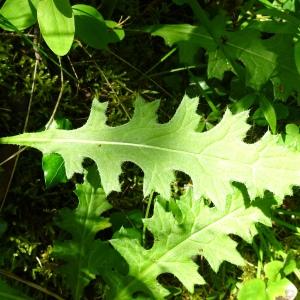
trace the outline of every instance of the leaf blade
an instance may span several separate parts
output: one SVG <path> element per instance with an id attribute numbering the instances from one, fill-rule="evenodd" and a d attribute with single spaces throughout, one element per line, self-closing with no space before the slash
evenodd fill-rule
<path id="1" fill-rule="evenodd" d="M 124 161 L 130 161 L 138 165 L 144 172 L 144 194 L 148 195 L 154 189 L 166 199 L 170 198 L 170 184 L 174 178 L 174 170 L 179 170 L 189 175 L 193 183 L 195 197 L 204 196 L 212 200 L 214 204 L 220 208 L 224 207 L 226 195 L 232 194 L 233 188 L 231 182 L 235 181 L 245 184 L 252 199 L 258 196 L 263 196 L 265 190 L 269 190 L 281 198 L 292 193 L 292 186 L 298 185 L 300 181 L 300 173 L 297 167 L 300 163 L 300 154 L 278 143 L 279 137 L 268 132 L 257 142 L 253 144 L 247 144 L 243 141 L 249 128 L 246 120 L 248 116 L 248 112 L 243 112 L 233 115 L 228 109 L 225 113 L 221 122 L 209 131 L 202 133 L 196 131 L 199 120 L 196 110 L 199 100 L 185 97 L 171 120 L 164 124 L 158 124 L 156 120 L 156 112 L 159 102 L 146 103 L 143 99 L 137 99 L 135 106 L 135 113 L 131 121 L 121 126 L 111 127 L 106 125 L 105 111 L 108 104 L 99 103 L 96 99 L 93 103 L 90 116 L 86 124 L 81 128 L 70 130 L 49 129 L 43 132 L 27 133 L 12 137 L 0 138 L 0 143 L 9 143 L 34 147 L 45 153 L 58 153 L 64 158 L 67 177 L 70 178 L 75 173 L 83 173 L 81 162 L 87 156 L 95 161 L 99 171 L 104 190 L 107 194 L 114 190 L 120 190 L 119 176 L 121 172 L 121 166 Z"/>
<path id="2" fill-rule="evenodd" d="M 77 300 L 81 299 L 84 287 L 95 278 L 99 264 L 94 264 L 97 260 L 98 253 L 103 247 L 101 240 L 95 240 L 95 236 L 97 232 L 111 226 L 106 218 L 100 217 L 102 213 L 111 208 L 111 205 L 107 202 L 103 191 L 100 187 L 99 176 L 94 168 L 90 168 L 86 174 L 84 183 L 77 185 L 75 192 L 79 200 L 78 207 L 73 211 L 66 209 L 62 209 L 56 222 L 59 227 L 72 234 L 72 239 L 64 241 L 56 241 L 53 248 L 53 252 L 54 256 L 65 261 L 65 263 L 60 269 L 68 285 L 71 289 L 74 299 Z"/>
<path id="3" fill-rule="evenodd" d="M 0 14 L 8 20 L 15 28 L 13 28 L 0 22 L 0 27 L 6 30 L 12 31 L 16 28 L 21 31 L 31 26 L 36 22 L 37 16 L 36 7 L 39 0 L 6 0 L 0 10 Z"/>
<path id="4" fill-rule="evenodd" d="M 50 49 L 56 54 L 60 56 L 66 55 L 70 49 L 72 45 L 74 37 L 75 31 L 74 16 L 70 4 L 68 0 L 41 0 L 38 5 L 37 12 L 37 16 L 39 25 L 42 35 Z"/>
<path id="5" fill-rule="evenodd" d="M 249 242 L 256 233 L 255 222 L 261 222 L 270 226 L 270 221 L 258 207 L 245 207 L 243 198 L 240 191 L 236 190 L 234 195 L 229 200 L 227 210 L 222 212 L 214 208 L 207 207 L 201 199 L 194 200 L 190 191 L 177 202 L 183 216 L 182 222 L 178 223 L 172 213 L 166 211 L 159 201 L 155 203 L 153 216 L 143 221 L 154 237 L 153 247 L 147 250 L 142 247 L 137 240 L 126 238 L 126 232 L 122 229 L 123 237 L 109 241 L 115 249 L 125 258 L 129 265 L 129 275 L 133 278 L 119 290 L 116 299 L 129 299 L 126 295 L 139 291 L 138 282 L 146 283 L 154 299 L 163 299 L 168 293 L 156 280 L 159 275 L 165 273 L 171 273 L 177 277 L 192 294 L 194 289 L 194 284 L 205 284 L 204 280 L 198 272 L 198 265 L 191 259 L 196 255 L 201 255 L 205 257 L 213 269 L 217 271 L 221 263 L 226 260 L 241 266 L 244 261 L 236 249 L 236 243 L 227 236 L 235 233 Z"/>

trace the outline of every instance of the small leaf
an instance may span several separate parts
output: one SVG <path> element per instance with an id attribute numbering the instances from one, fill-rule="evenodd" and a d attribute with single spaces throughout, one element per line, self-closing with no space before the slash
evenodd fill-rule
<path id="1" fill-rule="evenodd" d="M 63 183 L 67 181 L 67 178 L 65 170 L 64 161 L 62 157 L 58 154 L 56 153 L 53 153 L 49 154 L 44 154 L 43 157 L 42 162 L 42 166 L 44 173 L 44 177 L 46 188 L 49 188 L 54 186 L 58 184 L 59 183 Z M 50 128 L 63 129 L 69 129 L 73 128 L 71 123 L 68 119 L 64 118 L 58 118 L 54 120 L 55 121 L 51 124 Z"/>
<path id="2" fill-rule="evenodd" d="M 36 7 L 39 1 L 40 0 L 6 0 L 0 10 L 0 14 L 10 22 L 13 26 L 8 25 L 10 24 L 4 24 L 0 21 L 0 27 L 6 30 L 15 31 L 15 27 L 19 30 L 23 30 L 33 25 L 36 21 L 37 15 L 36 11 Z"/>
<path id="3" fill-rule="evenodd" d="M 266 287 L 264 281 L 260 279 L 252 279 L 250 280 L 245 282 L 240 290 L 238 294 L 238 300 L 269 300 L 268 296 L 266 292 Z"/>
<path id="4" fill-rule="evenodd" d="M 43 155 L 42 167 L 44 172 L 44 177 L 46 188 L 50 188 L 58 184 L 59 183 L 65 183 L 67 180 L 64 164 L 64 160 L 63 159 L 59 154 L 53 153 L 51 154 L 47 154 Z"/>
<path id="5" fill-rule="evenodd" d="M 284 262 L 283 271 L 283 272 L 286 276 L 290 274 L 296 270 L 297 270 L 297 263 L 293 254 L 290 251 L 287 256 Z"/>
<path id="6" fill-rule="evenodd" d="M 243 98 L 236 102 L 231 106 L 231 111 L 233 111 L 233 113 L 240 113 L 240 112 L 248 110 L 253 104 L 256 101 L 257 97 L 255 94 L 247 94 L 247 95 L 243 97 Z"/>
<path id="7" fill-rule="evenodd" d="M 299 135 L 299 127 L 295 124 L 287 124 L 286 127 L 286 134 L 288 135 L 295 136 Z"/>
<path id="8" fill-rule="evenodd" d="M 264 270 L 265 274 L 269 281 L 276 281 L 281 279 L 281 275 L 280 273 L 283 267 L 283 262 L 275 260 L 273 261 L 268 263 L 264 266 Z"/>
<path id="9" fill-rule="evenodd" d="M 67 54 L 71 47 L 73 42 L 75 32 L 75 28 L 73 12 L 68 0 L 40 0 L 37 11 L 37 15 L 40 28 L 42 35 L 50 49 L 56 54 L 60 56 Z"/>
<path id="10" fill-rule="evenodd" d="M 298 126 L 295 124 L 287 124 L 286 127 L 286 135 L 284 136 L 284 140 L 281 142 L 283 143 L 288 147 L 296 151 L 300 151 L 300 141 L 299 126 Z"/>
<path id="11" fill-rule="evenodd" d="M 298 292 L 296 286 L 286 278 L 284 278 L 280 280 L 275 282 L 268 283 L 267 288 L 267 293 L 269 297 L 269 299 L 275 299 L 275 300 L 279 299 L 290 300 L 294 300 L 296 297 Z"/>
<path id="12" fill-rule="evenodd" d="M 259 100 L 260 106 L 265 117 L 270 127 L 273 134 L 277 133 L 276 132 L 277 119 L 275 110 L 272 104 L 264 95 L 260 95 Z"/>
<path id="13" fill-rule="evenodd" d="M 300 40 L 296 42 L 294 49 L 294 54 L 296 66 L 299 74 L 300 74 Z"/>
<path id="14" fill-rule="evenodd" d="M 102 15 L 98 11 L 98 10 L 91 6 L 83 4 L 77 4 L 72 7 L 74 13 L 75 19 L 76 35 L 84 42 L 90 46 L 97 49 L 102 49 L 106 48 L 109 43 L 116 42 L 120 41 L 124 36 L 124 31 L 121 29 L 116 27 L 116 23 L 112 21 L 109 23 L 103 19 Z"/>

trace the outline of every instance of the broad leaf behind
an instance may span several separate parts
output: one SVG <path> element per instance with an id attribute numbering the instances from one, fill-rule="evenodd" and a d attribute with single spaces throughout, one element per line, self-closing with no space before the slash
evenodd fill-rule
<path id="1" fill-rule="evenodd" d="M 98 270 L 104 263 L 98 260 L 101 256 L 101 252 L 106 252 L 107 247 L 101 240 L 95 240 L 95 236 L 97 232 L 111 226 L 106 218 L 100 217 L 100 215 L 111 207 L 107 201 L 104 193 L 100 186 L 99 177 L 95 169 L 91 168 L 85 178 L 85 183 L 77 185 L 76 191 L 79 201 L 78 207 L 73 211 L 69 209 L 64 209 L 60 211 L 57 223 L 59 227 L 72 234 L 72 239 L 62 242 L 56 241 L 54 245 L 53 252 L 56 257 L 62 259 L 66 262 L 60 269 L 65 278 L 68 285 L 71 289 L 74 300 L 81 299 L 84 287 L 93 279 L 95 278 L 95 274 L 99 274 Z"/>

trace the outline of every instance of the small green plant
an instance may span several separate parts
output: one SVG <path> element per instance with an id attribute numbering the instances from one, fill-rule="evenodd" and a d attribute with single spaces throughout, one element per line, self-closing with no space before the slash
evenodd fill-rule
<path id="1" fill-rule="evenodd" d="M 259 278 L 250 280 L 245 282 L 241 288 L 238 297 L 239 300 L 262 299 L 268 300 L 275 299 L 294 299 L 297 294 L 297 289 L 294 284 L 289 281 L 286 276 L 290 274 L 297 269 L 296 261 L 290 256 L 287 256 L 286 261 L 281 261 L 275 260 L 266 264 L 264 267 L 264 271 L 266 280 L 260 279 Z"/>

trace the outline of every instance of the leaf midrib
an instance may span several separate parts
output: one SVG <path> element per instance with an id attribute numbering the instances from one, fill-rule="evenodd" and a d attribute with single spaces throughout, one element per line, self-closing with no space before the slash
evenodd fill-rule
<path id="1" fill-rule="evenodd" d="M 199 153 L 180 150 L 151 145 L 145 144 L 130 143 L 126 142 L 106 141 L 100 140 L 78 139 L 74 139 L 66 138 L 62 139 L 54 138 L 25 138 L 23 139 L 19 137 L 8 137 L 6 138 L 0 138 L 0 144 L 11 144 L 26 145 L 30 145 L 30 147 L 36 147 L 33 145 L 36 143 L 67 144 L 65 143 L 75 144 L 96 145 L 100 146 L 103 145 L 126 146 L 139 148 L 143 148 L 177 153 L 192 155 L 194 156 L 199 155 Z"/>

